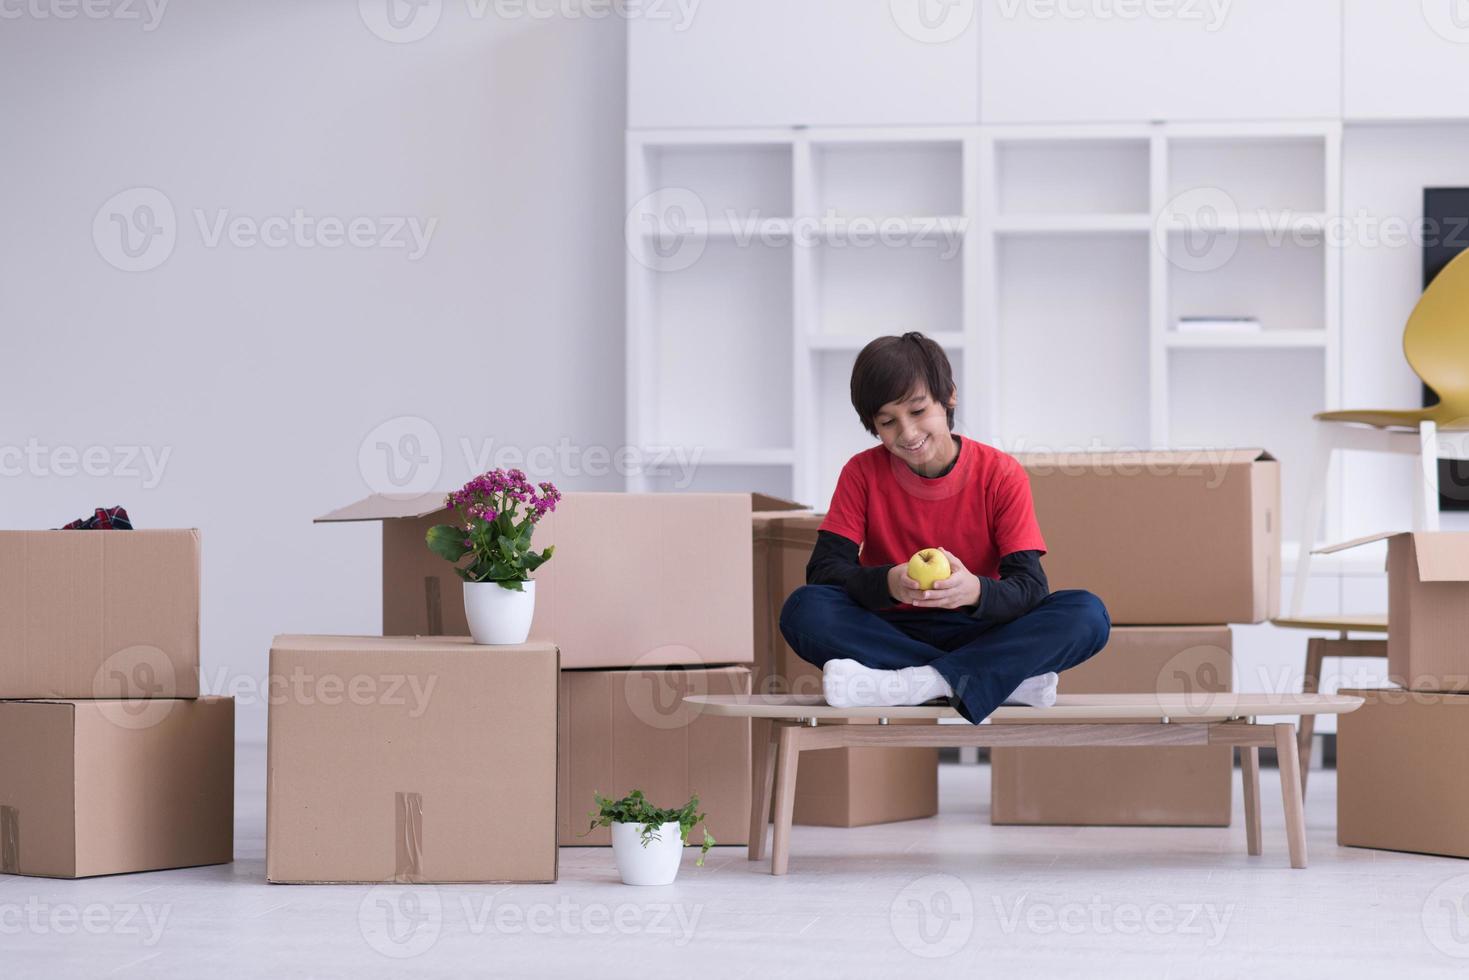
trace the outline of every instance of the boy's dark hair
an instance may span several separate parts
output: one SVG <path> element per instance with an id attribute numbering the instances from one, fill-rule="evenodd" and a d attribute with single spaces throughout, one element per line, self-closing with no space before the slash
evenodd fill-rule
<path id="1" fill-rule="evenodd" d="M 925 385 L 931 397 L 946 407 L 948 426 L 952 431 L 954 424 L 954 409 L 946 405 L 955 389 L 949 360 L 939 344 L 917 331 L 911 331 L 899 336 L 884 336 L 871 341 L 858 354 L 852 371 L 850 387 L 852 404 L 868 433 L 877 436 L 874 418 L 882 406 L 914 393 L 921 383 Z"/>

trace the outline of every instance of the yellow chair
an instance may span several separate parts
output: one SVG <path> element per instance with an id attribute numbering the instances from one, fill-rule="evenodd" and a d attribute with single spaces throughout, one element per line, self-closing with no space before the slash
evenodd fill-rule
<path id="1" fill-rule="evenodd" d="M 1438 530 L 1438 458 L 1469 459 L 1469 253 L 1457 255 L 1429 284 L 1409 317 L 1403 333 L 1403 351 L 1410 368 L 1440 398 L 1436 404 L 1415 410 L 1346 410 L 1315 414 L 1316 437 L 1313 465 L 1288 615 L 1272 621 L 1279 627 L 1336 631 L 1335 639 L 1315 638 L 1309 640 L 1303 690 L 1313 694 L 1319 687 L 1323 657 L 1385 657 L 1386 615 L 1309 615 L 1302 612 L 1317 533 L 1323 515 L 1328 475 L 1333 454 L 1337 449 L 1418 455 L 1420 461 L 1415 471 L 1412 529 Z M 1309 766 L 1313 719 L 1302 718 L 1298 731 L 1303 791 Z M 1372 639 L 1349 639 L 1348 631 L 1375 633 Z"/>
<path id="2" fill-rule="evenodd" d="M 1460 253 L 1437 275 L 1416 304 L 1404 330 L 1403 347 L 1408 365 L 1441 400 L 1429 407 L 1406 410 L 1353 410 L 1316 413 L 1316 446 L 1295 580 L 1288 618 L 1301 617 L 1311 557 L 1324 507 L 1326 482 L 1332 455 L 1338 449 L 1414 454 L 1420 457 L 1416 471 L 1412 529 L 1438 530 L 1438 458 L 1469 459 L 1469 253 Z"/>

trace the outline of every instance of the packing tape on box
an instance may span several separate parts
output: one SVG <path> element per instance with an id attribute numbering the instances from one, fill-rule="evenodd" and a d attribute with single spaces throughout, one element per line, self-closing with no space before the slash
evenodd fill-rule
<path id="1" fill-rule="evenodd" d="M 19 847 L 19 809 L 12 806 L 0 806 L 0 873 L 20 874 Z"/>
<path id="2" fill-rule="evenodd" d="M 395 795 L 395 862 L 394 881 L 400 883 L 414 883 L 423 881 L 422 860 L 423 841 L 422 832 L 422 796 L 418 793 L 398 791 Z"/>
<path id="3" fill-rule="evenodd" d="M 425 578 L 425 591 L 427 635 L 434 636 L 443 635 L 441 586 L 440 578 L 430 576 Z"/>

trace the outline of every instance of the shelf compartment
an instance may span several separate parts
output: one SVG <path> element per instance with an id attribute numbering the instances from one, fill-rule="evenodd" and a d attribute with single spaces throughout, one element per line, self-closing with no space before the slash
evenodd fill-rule
<path id="1" fill-rule="evenodd" d="M 1280 461 L 1283 485 L 1281 523 L 1283 540 L 1298 540 L 1304 488 L 1309 477 L 1312 454 L 1312 414 L 1324 410 L 1324 375 L 1321 350 L 1301 349 L 1253 350 L 1174 350 L 1170 356 L 1168 393 L 1169 411 L 1168 444 L 1178 448 L 1263 447 Z"/>
<path id="2" fill-rule="evenodd" d="M 1152 243 L 1148 236 L 1124 235 L 1075 237 L 1007 237 L 998 244 L 997 327 L 999 334 L 1000 440 L 1007 451 L 1146 447 L 1149 443 L 1149 275 Z"/>
<path id="3" fill-rule="evenodd" d="M 661 450 L 672 450 L 681 458 L 692 461 L 697 452 L 697 465 L 720 466 L 787 466 L 793 464 L 794 452 L 792 448 L 759 448 L 733 449 L 714 447 L 680 446 L 648 446 L 641 447 L 647 457 L 657 456 Z"/>
<path id="4" fill-rule="evenodd" d="M 808 338 L 808 347 L 814 351 L 832 352 L 858 352 L 870 341 L 886 334 L 839 334 L 817 335 Z M 925 332 L 926 336 L 933 340 L 950 353 L 964 349 L 964 335 L 956 332 Z"/>
<path id="5" fill-rule="evenodd" d="M 793 472 L 789 465 L 727 465 L 711 466 L 705 461 L 687 472 L 675 466 L 665 472 L 653 472 L 646 474 L 646 485 L 651 492 L 758 492 L 786 499 L 793 499 Z"/>
<path id="6" fill-rule="evenodd" d="M 814 247 L 813 273 L 818 335 L 871 337 L 917 329 L 927 333 L 961 333 L 963 324 L 963 253 L 957 241 L 947 242 L 939 238 L 933 246 L 877 245 L 862 247 L 824 243 Z"/>
<path id="7" fill-rule="evenodd" d="M 996 234 L 1007 235 L 1073 234 L 1103 234 L 1133 232 L 1151 232 L 1154 226 L 1151 216 L 1145 213 L 1131 214 L 1098 213 L 1094 214 L 1064 214 L 1046 215 L 1000 216 L 993 221 L 991 227 Z"/>
<path id="8" fill-rule="evenodd" d="M 748 144 L 693 145 L 668 144 L 645 146 L 648 186 L 655 192 L 678 189 L 692 191 L 702 205 L 705 213 L 689 215 L 692 220 L 702 220 L 714 225 L 765 218 L 790 218 L 793 214 L 792 173 L 792 150 L 789 144 L 756 143 Z"/>
<path id="9" fill-rule="evenodd" d="M 955 215 L 963 213 L 963 147 L 959 141 L 903 141 L 878 143 L 845 142 L 815 143 L 812 150 L 817 215 L 866 216 L 930 216 Z"/>
<path id="10" fill-rule="evenodd" d="M 1149 212 L 1150 145 L 1147 138 L 1112 138 L 1104 139 L 1006 139 L 996 145 L 997 204 L 1000 215 L 1091 214 L 1136 214 Z"/>
<path id="11" fill-rule="evenodd" d="M 1263 329 L 1258 332 L 1182 332 L 1170 329 L 1164 341 L 1166 347 L 1180 349 L 1269 349 L 1292 348 L 1323 348 L 1326 344 L 1326 334 L 1325 330 Z"/>
<path id="12" fill-rule="evenodd" d="M 655 423 L 645 440 L 651 445 L 716 446 L 723 450 L 747 451 L 794 444 L 792 425 L 792 265 L 790 248 L 710 241 L 694 264 L 679 271 L 653 274 L 648 288 L 657 384 Z"/>
<path id="13" fill-rule="evenodd" d="M 1224 191 L 1242 216 L 1264 211 L 1319 213 L 1326 211 L 1326 140 L 1320 136 L 1265 136 L 1232 138 L 1174 137 L 1169 144 L 1169 199 L 1200 190 Z"/>
<path id="14" fill-rule="evenodd" d="M 1234 237 L 1233 249 L 1226 243 L 1197 244 L 1194 253 L 1186 251 L 1186 232 L 1171 232 L 1167 241 L 1170 254 L 1167 325 L 1170 330 L 1183 317 L 1253 317 L 1259 320 L 1264 331 L 1324 331 L 1326 323 L 1325 275 L 1328 250 L 1320 238 L 1313 244 L 1298 243 L 1289 237 L 1276 241 L 1264 234 L 1241 233 Z M 1208 248 L 1218 249 L 1217 256 L 1210 256 Z M 1198 268 L 1184 267 L 1193 260 Z"/>

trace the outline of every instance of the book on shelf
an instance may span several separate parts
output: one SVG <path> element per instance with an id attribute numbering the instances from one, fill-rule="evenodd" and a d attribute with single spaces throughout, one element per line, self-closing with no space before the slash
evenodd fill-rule
<path id="1" fill-rule="evenodd" d="M 1252 317 L 1180 317 L 1176 324 L 1176 331 L 1182 333 L 1259 333 L 1262 329 L 1259 319 Z"/>

